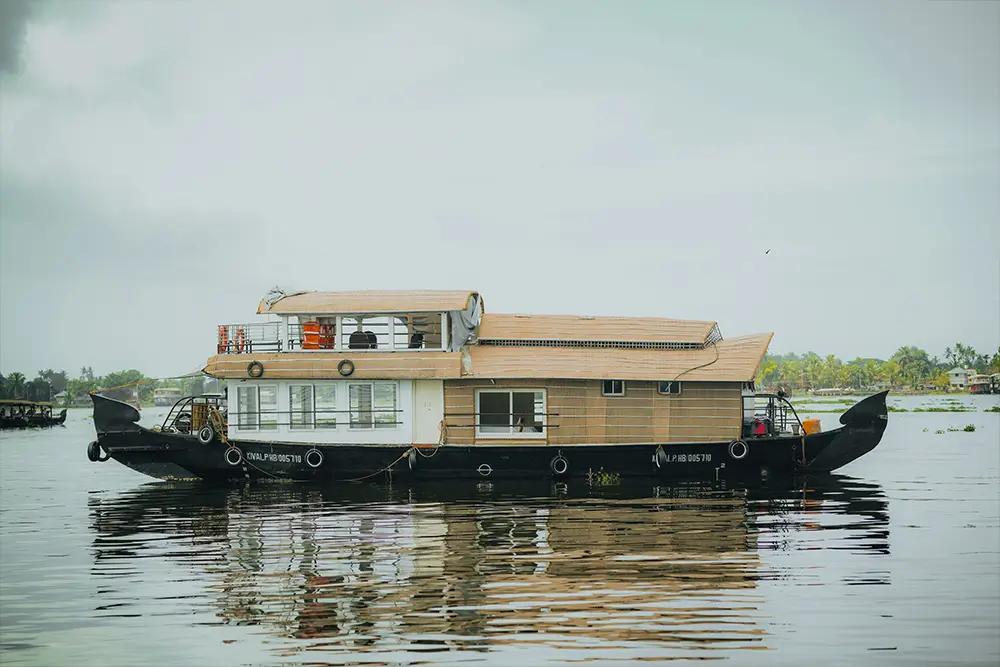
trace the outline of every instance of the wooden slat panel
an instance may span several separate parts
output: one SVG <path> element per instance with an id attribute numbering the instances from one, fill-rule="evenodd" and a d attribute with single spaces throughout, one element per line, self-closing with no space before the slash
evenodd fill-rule
<path id="1" fill-rule="evenodd" d="M 466 416 L 475 413 L 474 390 L 465 383 L 450 382 L 446 381 L 444 385 L 444 394 L 445 412 L 444 419 L 447 430 L 445 443 L 452 444 L 470 445 L 475 444 L 475 427 L 460 427 L 455 425 L 464 424 L 474 424 L 474 418 Z"/>
<path id="2" fill-rule="evenodd" d="M 467 416 L 475 411 L 475 390 L 480 389 L 514 389 L 537 388 L 546 390 L 546 410 L 551 413 L 546 440 L 510 440 L 518 444 L 586 444 L 645 442 L 690 442 L 730 440 L 739 437 L 742 414 L 740 383 L 694 382 L 685 383 L 680 396 L 662 396 L 656 393 L 656 383 L 636 381 L 627 383 L 625 397 L 603 397 L 600 380 L 576 380 L 542 381 L 523 379 L 511 379 L 494 382 L 487 380 L 445 381 L 445 421 L 450 424 L 473 424 L 475 418 Z M 449 427 L 449 442 L 457 444 L 499 444 L 506 441 L 476 438 L 473 427 L 459 428 Z"/>
<path id="3" fill-rule="evenodd" d="M 488 340 L 532 340 L 654 342 L 672 342 L 703 343 L 716 322 L 679 320 L 659 318 L 594 317 L 560 315 L 523 315 L 487 313 L 483 315 L 478 338 Z"/>
<path id="4" fill-rule="evenodd" d="M 252 361 L 259 361 L 265 368 L 263 377 L 274 379 L 345 379 L 336 368 L 342 359 L 350 359 L 355 365 L 354 373 L 348 377 L 359 379 L 436 379 L 455 378 L 460 376 L 461 354 L 440 352 L 407 352 L 342 354 L 323 352 L 289 352 L 285 353 L 275 353 L 231 355 L 220 355 L 210 358 L 204 370 L 211 376 L 221 378 L 246 378 L 248 364 Z"/>
<path id="5" fill-rule="evenodd" d="M 752 380 L 773 334 L 768 333 L 724 340 L 705 349 L 690 350 L 594 349 L 583 348 L 470 346 L 472 368 L 467 377 L 505 379 L 530 378 L 585 379 L 662 380 L 744 382 Z"/>

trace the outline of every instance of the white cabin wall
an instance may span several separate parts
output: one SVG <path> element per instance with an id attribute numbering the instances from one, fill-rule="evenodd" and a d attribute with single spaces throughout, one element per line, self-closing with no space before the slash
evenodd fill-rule
<path id="1" fill-rule="evenodd" d="M 229 413 L 227 436 L 233 440 L 268 442 L 276 441 L 293 443 L 340 444 L 413 444 L 414 416 L 413 380 L 384 381 L 397 383 L 396 409 L 402 410 L 398 418 L 402 423 L 393 428 L 365 429 L 352 429 L 349 424 L 349 414 L 345 412 L 338 413 L 338 424 L 336 428 L 291 429 L 288 424 L 290 405 L 289 387 L 293 385 L 308 384 L 316 385 L 333 384 L 337 386 L 337 410 L 349 410 L 348 384 L 360 381 L 342 380 L 270 380 L 262 379 L 229 380 L 227 400 Z M 276 430 L 242 430 L 238 428 L 237 414 L 239 410 L 237 387 L 277 385 L 277 406 L 281 423 Z M 442 387 L 441 416 L 436 417 L 435 430 L 443 414 L 443 391 Z M 437 434 L 432 441 L 437 443 Z"/>
<path id="2" fill-rule="evenodd" d="M 418 444 L 438 444 L 440 437 L 440 426 L 444 416 L 444 380 L 414 380 L 413 423 L 413 443 Z"/>

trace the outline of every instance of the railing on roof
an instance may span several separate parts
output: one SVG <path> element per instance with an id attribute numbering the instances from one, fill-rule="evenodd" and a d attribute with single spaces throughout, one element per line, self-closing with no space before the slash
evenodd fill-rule
<path id="1" fill-rule="evenodd" d="M 281 352 L 283 348 L 280 336 L 280 327 L 278 322 L 270 322 L 266 323 L 238 324 L 219 325 L 217 335 L 217 348 L 218 354 L 238 354 L 268 351 L 273 352 Z"/>
<path id="2" fill-rule="evenodd" d="M 340 316 L 297 323 L 272 322 L 249 324 L 223 324 L 217 328 L 217 354 L 248 354 L 256 352 L 276 352 L 302 350 L 377 350 L 381 351 L 404 350 L 442 350 L 448 346 L 447 326 L 442 313 L 429 315 L 415 314 L 404 316 L 375 315 L 369 316 Z"/>

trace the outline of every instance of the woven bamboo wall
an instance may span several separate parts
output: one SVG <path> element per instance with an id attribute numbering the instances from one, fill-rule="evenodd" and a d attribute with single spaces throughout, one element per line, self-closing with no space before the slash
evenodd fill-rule
<path id="1" fill-rule="evenodd" d="M 211 356 L 204 371 L 213 377 L 224 378 L 248 378 L 247 366 L 252 360 L 263 363 L 265 379 L 345 379 L 338 371 L 338 364 L 345 359 L 352 361 L 356 367 L 350 379 L 437 379 L 460 376 L 461 353 L 431 352 L 395 352 L 389 353 L 344 351 L 340 353 L 330 352 L 296 352 L 224 355 Z"/>
<path id="2" fill-rule="evenodd" d="M 445 380 L 445 422 L 448 426 L 447 442 L 453 444 L 494 444 L 513 442 L 520 444 L 585 444 L 663 442 L 699 442 L 728 440 L 739 437 L 742 411 L 740 383 L 692 382 L 682 383 L 683 393 L 678 396 L 657 395 L 655 382 L 627 381 L 624 397 L 606 397 L 602 395 L 601 382 L 596 380 L 540 380 L 499 380 L 494 384 L 487 380 Z M 501 389 L 505 388 L 533 388 L 545 390 L 549 426 L 545 438 L 501 440 L 494 438 L 476 438 L 474 429 L 475 393 L 477 389 Z"/>

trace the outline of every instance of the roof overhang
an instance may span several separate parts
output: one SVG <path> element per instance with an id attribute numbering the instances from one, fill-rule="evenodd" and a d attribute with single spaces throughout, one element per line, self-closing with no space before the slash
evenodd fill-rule
<path id="1" fill-rule="evenodd" d="M 268 304 L 265 300 L 261 300 L 256 313 L 286 314 L 329 315 L 384 314 L 457 311 L 466 309 L 474 298 L 479 298 L 478 293 L 473 291 L 450 290 L 446 291 L 354 291 L 332 292 L 303 292 L 282 297 Z"/>

